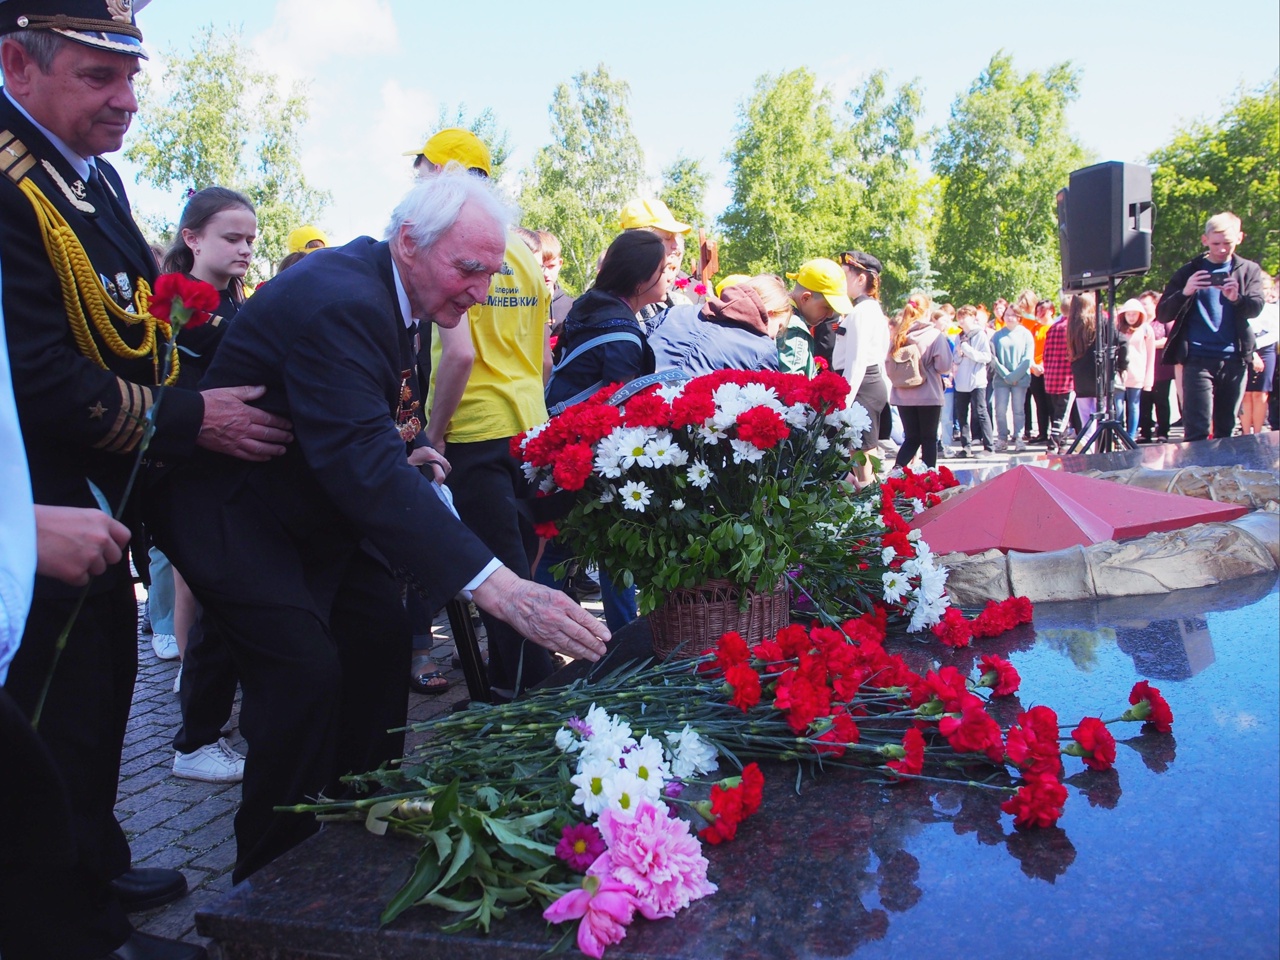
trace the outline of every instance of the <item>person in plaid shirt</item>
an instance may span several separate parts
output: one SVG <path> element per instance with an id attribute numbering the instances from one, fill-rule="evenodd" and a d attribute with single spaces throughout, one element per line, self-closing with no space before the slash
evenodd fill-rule
<path id="1" fill-rule="evenodd" d="M 1063 293 L 1060 303 L 1060 316 L 1049 328 L 1045 336 L 1043 359 L 1045 391 L 1049 402 L 1051 417 L 1048 445 L 1048 453 L 1063 453 L 1067 447 L 1064 438 L 1067 431 L 1067 422 L 1074 393 L 1074 383 L 1067 343 L 1066 315 L 1070 307 L 1071 295 Z"/>

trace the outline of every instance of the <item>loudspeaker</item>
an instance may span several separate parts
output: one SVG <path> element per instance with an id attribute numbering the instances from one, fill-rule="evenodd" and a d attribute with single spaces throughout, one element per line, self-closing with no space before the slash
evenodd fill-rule
<path id="1" fill-rule="evenodd" d="M 1104 287 L 1110 278 L 1144 274 L 1150 269 L 1152 230 L 1154 222 L 1150 167 L 1120 162 L 1104 162 L 1070 173 L 1068 187 L 1057 194 L 1059 237 L 1064 290 L 1075 291 Z"/>

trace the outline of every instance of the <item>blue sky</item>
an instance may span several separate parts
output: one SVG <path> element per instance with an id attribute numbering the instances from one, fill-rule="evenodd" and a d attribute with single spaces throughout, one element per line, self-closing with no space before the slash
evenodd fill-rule
<path id="1" fill-rule="evenodd" d="M 240 27 L 262 67 L 309 87 L 312 115 L 303 137 L 303 167 L 312 183 L 333 193 L 334 202 L 321 224 L 336 242 L 382 230 L 387 214 L 409 183 L 409 161 L 400 154 L 419 145 L 442 105 L 493 109 L 513 148 L 510 182 L 550 135 L 548 108 L 556 85 L 601 62 L 631 86 L 631 116 L 655 184 L 661 169 L 682 153 L 702 160 L 713 173 L 708 214 L 715 215 L 729 200 L 724 158 L 740 108 L 760 75 L 808 66 L 840 102 L 872 70 L 885 69 L 894 86 L 919 77 L 924 89 L 926 126 L 943 126 L 955 97 L 966 90 L 997 50 L 1009 52 L 1021 72 L 1068 60 L 1080 71 L 1080 97 L 1068 113 L 1072 131 L 1102 160 L 1140 161 L 1189 119 L 1215 117 L 1241 87 L 1256 89 L 1280 67 L 1280 5 L 1273 0 L 1246 0 L 1217 7 L 1187 0 L 961 3 L 926 0 L 875 4 L 703 0 L 689 4 L 650 5 L 554 0 L 540 4 L 494 0 L 484 5 L 422 0 L 153 0 L 138 16 L 155 68 L 169 52 L 187 53 L 199 26 Z M 175 218 L 182 198 L 139 187 L 131 192 L 141 212 Z"/>

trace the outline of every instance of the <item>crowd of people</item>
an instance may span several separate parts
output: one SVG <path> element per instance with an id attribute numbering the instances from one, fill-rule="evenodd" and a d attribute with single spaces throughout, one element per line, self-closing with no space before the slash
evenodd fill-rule
<path id="1" fill-rule="evenodd" d="M 1088 438 L 1100 395 L 1094 345 L 1117 343 L 1114 389 L 1131 438 L 1168 440 L 1174 383 L 1188 440 L 1266 429 L 1278 330 L 1274 287 L 1256 265 L 1235 255 L 1241 223 L 1225 213 L 1205 225 L 1205 249 L 1165 289 L 1125 302 L 1110 321 L 1087 295 L 952 306 L 915 291 L 890 316 L 881 304 L 882 261 L 850 249 L 753 276 L 689 276 L 681 270 L 689 231 L 659 199 L 627 202 L 589 288 L 573 297 L 559 285 L 562 249 L 552 233 L 523 225 L 490 183 L 490 151 L 472 132 L 449 127 L 411 153 L 413 181 L 382 236 L 335 245 L 313 224 L 294 229 L 274 276 L 251 291 L 245 284 L 259 228 L 252 202 L 219 184 L 191 192 L 169 247 L 150 246 L 132 217 L 124 184 L 103 155 L 119 149 L 136 105 L 132 82 L 144 53 L 129 4 L 111 0 L 36 0 L 0 6 L 0 290 L 0 432 L 4 530 L 0 602 L 0 954 L 6 958 L 202 958 L 202 948 L 136 932 L 126 914 L 168 903 L 187 891 L 180 871 L 132 867 L 130 845 L 113 812 L 137 664 L 138 613 L 129 558 L 146 586 L 154 654 L 180 663 L 174 686 L 183 710 L 172 759 L 176 777 L 244 784 L 235 823 L 238 882 L 306 838 L 315 822 L 276 809 L 344 790 L 340 777 L 400 758 L 408 688 L 429 696 L 449 686 L 429 654 L 434 614 L 455 597 L 473 602 L 488 638 L 488 700 L 510 699 L 553 673 L 561 656 L 598 660 L 612 633 L 636 618 L 635 593 L 608 569 L 598 570 L 604 625 L 567 595 L 565 547 L 537 536 L 532 496 L 508 441 L 610 384 L 730 369 L 841 373 L 874 425 L 848 483 L 871 484 L 875 461 L 932 466 L 958 442 L 958 456 Z M 175 364 L 162 346 L 171 329 L 147 310 L 158 273 L 207 284 L 217 296 L 209 321 L 177 334 Z M 245 756 L 222 733 L 239 687 Z"/>

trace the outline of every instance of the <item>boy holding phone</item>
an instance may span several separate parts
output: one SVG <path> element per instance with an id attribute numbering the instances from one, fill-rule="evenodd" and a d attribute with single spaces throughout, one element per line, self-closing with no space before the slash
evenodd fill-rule
<path id="1" fill-rule="evenodd" d="M 1254 337 L 1248 321 L 1260 314 L 1264 303 L 1260 265 L 1235 255 L 1236 248 L 1244 239 L 1239 218 L 1226 211 L 1208 219 L 1201 241 L 1207 250 L 1174 273 L 1157 306 L 1157 318 L 1172 325 L 1166 345 L 1166 359 L 1183 365 L 1183 420 L 1186 441 L 1207 439 L 1211 425 L 1214 438 L 1231 437 L 1243 397 L 1246 369 L 1254 354 Z"/>

